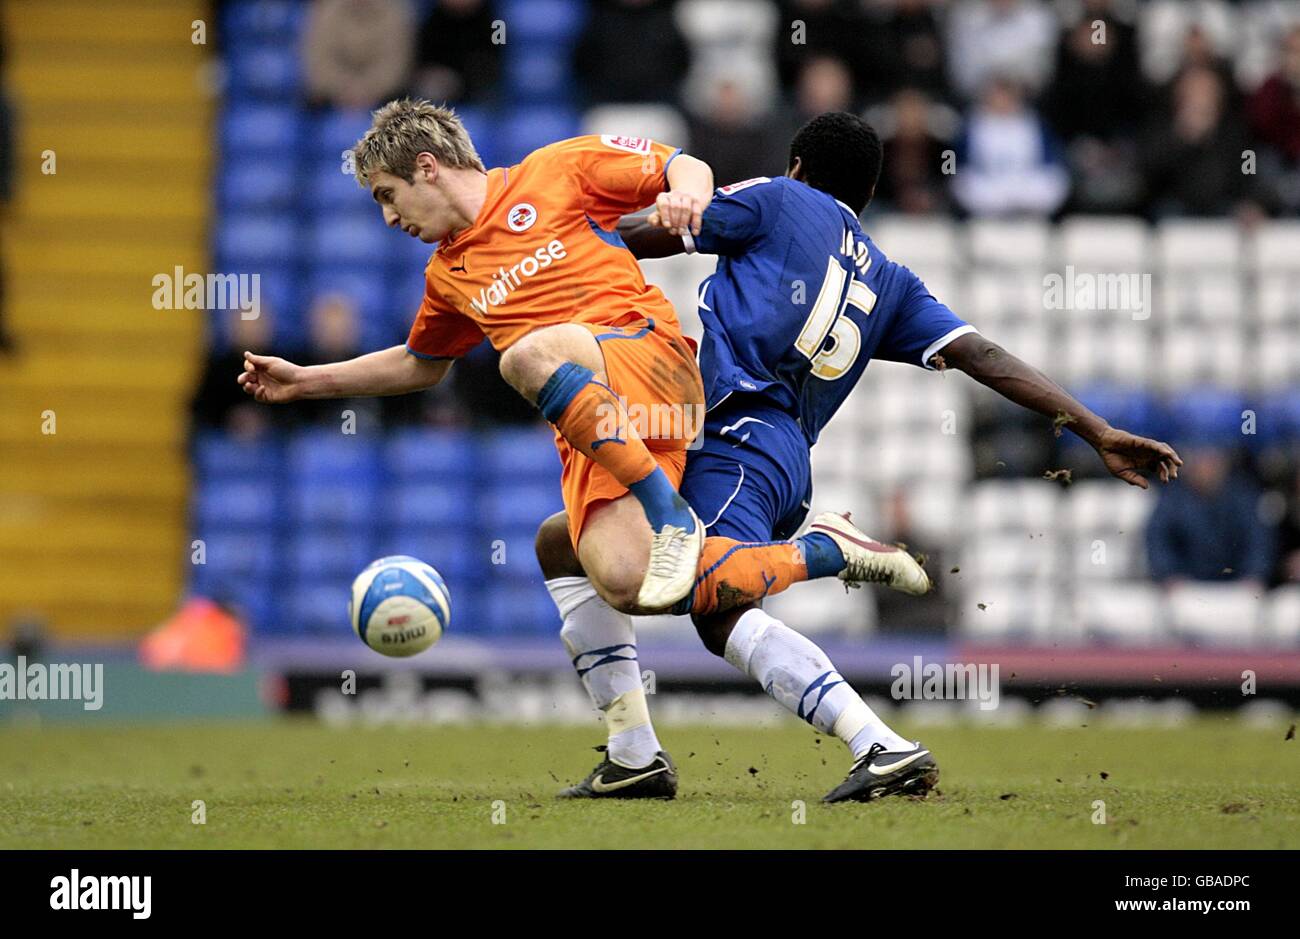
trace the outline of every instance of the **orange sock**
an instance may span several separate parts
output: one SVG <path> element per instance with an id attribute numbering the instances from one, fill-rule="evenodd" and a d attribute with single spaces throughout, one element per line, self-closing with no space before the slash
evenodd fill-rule
<path id="1" fill-rule="evenodd" d="M 626 410 L 616 394 L 607 385 L 591 379 L 574 393 L 568 404 L 554 424 L 568 442 L 607 470 L 623 485 L 629 487 L 647 477 L 657 468 L 657 464 L 629 421 Z"/>
<path id="2" fill-rule="evenodd" d="M 808 579 L 808 569 L 798 543 L 794 541 L 747 543 L 716 536 L 706 539 L 690 610 L 691 614 L 706 614 L 720 612 L 781 592 L 793 584 Z"/>

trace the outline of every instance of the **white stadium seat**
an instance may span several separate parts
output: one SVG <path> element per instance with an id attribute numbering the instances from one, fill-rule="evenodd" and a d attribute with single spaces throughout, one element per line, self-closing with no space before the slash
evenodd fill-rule
<path id="1" fill-rule="evenodd" d="M 1052 242 L 1050 225 L 1044 220 L 1032 219 L 1005 220 L 976 218 L 967 224 L 966 232 L 971 266 L 977 270 L 993 269 L 1042 271 L 1050 262 Z"/>
<path id="2" fill-rule="evenodd" d="M 1270 270 L 1261 273 L 1258 278 L 1255 298 L 1252 305 L 1255 318 L 1262 324 L 1284 325 L 1293 330 L 1300 327 L 1300 271 L 1282 271 Z"/>
<path id="3" fill-rule="evenodd" d="M 650 104 L 619 104 L 601 106 L 590 109 L 583 115 L 582 128 L 584 134 L 606 134 L 640 136 L 682 147 L 689 152 L 690 148 L 687 123 L 679 110 L 671 106 Z"/>
<path id="4" fill-rule="evenodd" d="M 962 592 L 959 613 L 959 620 L 962 638 L 973 643 L 1033 642 L 1045 644 L 1053 639 L 1053 625 L 1059 622 L 1062 605 L 1056 589 L 1046 585 L 1028 585 L 1006 580 L 969 583 Z"/>
<path id="5" fill-rule="evenodd" d="M 1171 632 L 1181 639 L 1205 647 L 1228 647 L 1249 645 L 1259 638 L 1260 601 L 1257 588 L 1231 583 L 1184 583 L 1170 590 L 1166 599 L 1168 621 Z"/>
<path id="6" fill-rule="evenodd" d="M 956 224 L 946 219 L 920 219 L 890 216 L 879 220 L 872 220 L 866 227 L 867 234 L 891 260 L 907 266 L 929 284 L 932 271 L 938 272 L 949 271 L 965 262 L 964 253 L 959 249 Z"/>
<path id="7" fill-rule="evenodd" d="M 1032 582 L 1056 584 L 1061 578 L 1060 544 L 1055 535 L 1005 531 L 1001 532 L 978 533 L 966 539 L 958 558 L 959 565 L 967 576 L 981 582 L 999 579 L 1008 579 L 1027 587 Z"/>
<path id="8" fill-rule="evenodd" d="M 990 480 L 977 483 L 970 492 L 971 534 L 990 532 L 1020 532 L 1037 536 L 1054 532 L 1060 526 L 1060 489 L 1054 484 L 1040 480 Z"/>
<path id="9" fill-rule="evenodd" d="M 1300 385 L 1300 329 L 1272 327 L 1261 331 L 1257 340 L 1249 367 L 1253 385 L 1258 388 L 1268 390 Z"/>
<path id="10" fill-rule="evenodd" d="M 1058 269 L 1062 274 L 1067 264 L 1083 271 L 1143 272 L 1149 270 L 1151 233 L 1148 224 L 1140 218 L 1079 216 L 1064 219 L 1059 227 L 1058 247 L 1056 251 Z"/>
<path id="11" fill-rule="evenodd" d="M 1166 269 L 1201 271 L 1217 269 L 1231 271 L 1238 267 L 1242 260 L 1242 247 L 1238 227 L 1234 222 L 1226 220 L 1192 220 L 1178 219 L 1162 222 L 1156 229 L 1156 250 L 1158 262 Z"/>
<path id="12" fill-rule="evenodd" d="M 1300 585 L 1280 586 L 1271 591 L 1266 601 L 1263 622 L 1262 640 L 1271 646 L 1294 649 L 1300 646 Z"/>
<path id="13" fill-rule="evenodd" d="M 1248 253 L 1250 265 L 1260 271 L 1277 271 L 1300 272 L 1300 221 L 1272 221 L 1261 226 L 1250 239 Z"/>
<path id="14" fill-rule="evenodd" d="M 1086 639 L 1121 645 L 1152 646 L 1161 644 L 1166 638 L 1163 622 L 1163 605 L 1160 589 L 1149 583 L 1136 582 L 1110 584 L 1092 589 L 1076 591 L 1072 607 L 1072 622 Z"/>

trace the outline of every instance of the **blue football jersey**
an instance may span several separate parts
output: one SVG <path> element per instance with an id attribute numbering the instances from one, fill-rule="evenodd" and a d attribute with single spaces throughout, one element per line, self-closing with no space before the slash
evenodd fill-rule
<path id="1" fill-rule="evenodd" d="M 930 294 L 916 274 L 887 258 L 862 230 L 854 213 L 831 196 L 790 178 L 758 178 L 719 188 L 704 214 L 695 250 L 720 256 L 715 272 L 699 287 L 699 312 L 705 331 L 699 355 L 709 409 L 733 393 L 758 393 L 798 419 L 810 445 L 845 399 L 872 357 L 927 367 L 929 358 L 955 337 L 975 330 Z"/>

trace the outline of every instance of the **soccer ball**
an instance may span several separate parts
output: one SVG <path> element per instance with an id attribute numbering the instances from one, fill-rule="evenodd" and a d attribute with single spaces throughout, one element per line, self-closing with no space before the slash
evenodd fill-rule
<path id="1" fill-rule="evenodd" d="M 450 594 L 444 581 L 435 569 L 414 557 L 398 555 L 381 558 L 370 564 L 353 580 L 349 616 L 354 632 L 373 650 L 392 657 L 407 657 L 427 649 L 440 639 L 450 619 Z"/>

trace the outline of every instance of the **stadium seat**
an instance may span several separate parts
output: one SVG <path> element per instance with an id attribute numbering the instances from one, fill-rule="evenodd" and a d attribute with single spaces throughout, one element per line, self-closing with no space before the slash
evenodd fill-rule
<path id="1" fill-rule="evenodd" d="M 1176 393 L 1181 389 L 1196 384 L 1216 384 L 1226 388 L 1244 387 L 1248 372 L 1244 340 L 1241 329 L 1231 324 L 1216 324 L 1192 329 L 1164 329 L 1160 343 L 1157 366 L 1160 384 L 1167 392 Z"/>
<path id="2" fill-rule="evenodd" d="M 1166 328 L 1195 324 L 1235 325 L 1243 318 L 1244 306 L 1240 274 L 1236 269 L 1228 270 L 1189 271 L 1168 268 L 1153 291 L 1153 317 Z"/>
<path id="3" fill-rule="evenodd" d="M 218 225 L 216 248 L 220 268 L 224 271 L 248 269 L 255 272 L 264 267 L 273 267 L 292 263 L 297 259 L 301 241 L 300 225 L 289 213 L 227 214 Z"/>
<path id="4" fill-rule="evenodd" d="M 305 171 L 303 200 L 309 208 L 324 213 L 355 212 L 362 215 L 362 208 L 370 211 L 374 217 L 379 217 L 378 210 L 368 193 L 358 185 L 354 176 L 349 172 L 345 172 L 342 162 L 335 157 L 327 156 L 312 163 Z"/>
<path id="5" fill-rule="evenodd" d="M 277 632 L 293 635 L 344 638 L 352 635 L 348 617 L 349 589 L 350 579 L 320 581 L 310 575 L 305 579 L 290 587 L 284 595 L 284 600 L 276 614 L 279 619 Z"/>
<path id="6" fill-rule="evenodd" d="M 1104 588 L 1084 589 L 1075 593 L 1071 619 L 1085 639 L 1110 645 L 1148 647 L 1159 645 L 1166 640 L 1160 589 L 1152 584 L 1140 582 L 1128 583 L 1108 583 Z"/>
<path id="7" fill-rule="evenodd" d="M 975 270 L 1031 271 L 1038 275 L 1041 283 L 1041 273 L 1051 262 L 1051 230 L 1045 219 L 1008 219 L 974 218 L 965 226 L 970 262 Z"/>
<path id="8" fill-rule="evenodd" d="M 372 483 L 378 480 L 379 466 L 378 442 L 358 435 L 346 435 L 335 430 L 313 429 L 298 432 L 291 438 L 286 451 L 286 468 L 295 482 L 302 480 L 330 480 L 344 482 Z"/>
<path id="9" fill-rule="evenodd" d="M 1240 267 L 1242 260 L 1241 238 L 1236 223 L 1228 220 L 1205 220 L 1174 219 L 1161 222 L 1156 228 L 1156 256 L 1163 269 L 1180 272 L 1233 271 Z"/>
<path id="10" fill-rule="evenodd" d="M 439 429 L 413 429 L 396 432 L 387 436 L 384 447 L 384 462 L 389 473 L 396 478 L 416 482 L 447 480 L 458 481 L 476 478 L 473 469 L 479 464 L 477 438 L 463 431 Z"/>
<path id="11" fill-rule="evenodd" d="M 991 480 L 977 483 L 972 489 L 969 507 L 972 534 L 1003 532 L 1041 535 L 1053 533 L 1060 524 L 1060 489 L 1042 480 L 1019 480 L 1013 481 Z"/>
<path id="12" fill-rule="evenodd" d="M 555 605 L 539 580 L 532 582 L 511 582 L 508 586 L 494 578 L 483 583 L 479 606 L 483 632 L 496 635 L 556 635 L 561 624 Z"/>
<path id="13" fill-rule="evenodd" d="M 214 598 L 221 589 L 228 589 L 242 579 L 267 579 L 275 568 L 278 541 L 259 526 L 256 530 L 249 527 L 230 529 L 197 530 L 195 538 L 203 542 L 203 564 L 191 563 L 193 588 Z"/>
<path id="14" fill-rule="evenodd" d="M 222 5 L 223 19 L 223 31 L 230 36 L 241 36 L 261 42 L 278 42 L 292 44 L 297 40 L 306 6 L 297 0 L 235 0 Z"/>
<path id="15" fill-rule="evenodd" d="M 413 481 L 391 484 L 384 491 L 379 505 L 384 523 L 396 529 L 421 526 L 436 526 L 449 529 L 473 524 L 476 517 L 473 480 L 465 478 L 460 480 L 441 480 L 437 482 Z"/>
<path id="16" fill-rule="evenodd" d="M 199 479 L 203 482 L 230 477 L 263 480 L 273 479 L 280 469 L 280 450 L 274 440 L 242 440 L 221 432 L 211 431 L 198 434 L 194 442 L 193 460 Z"/>
<path id="17" fill-rule="evenodd" d="M 1047 311 L 1042 269 L 999 271 L 980 268 L 972 271 L 966 282 L 967 310 L 953 308 L 951 302 L 945 301 L 961 317 L 971 322 L 992 340 L 1000 342 L 1007 329 L 1022 323 L 1042 324 L 1051 316 L 1064 315 Z"/>
<path id="18" fill-rule="evenodd" d="M 497 13 L 504 22 L 508 24 L 507 46 L 516 42 L 543 44 L 564 47 L 576 41 L 581 31 L 586 15 L 584 4 L 563 0 L 502 0 L 497 5 Z"/>
<path id="19" fill-rule="evenodd" d="M 273 481 L 262 479 L 226 479 L 207 480 L 198 490 L 194 508 L 194 525 L 197 531 L 212 532 L 252 526 L 260 528 L 280 517 L 277 488 Z"/>
<path id="20" fill-rule="evenodd" d="M 829 578 L 807 583 L 764 600 L 763 609 L 806 636 L 833 635 L 837 637 L 867 637 L 876 630 L 879 620 L 875 593 L 871 590 L 845 591 L 842 583 L 836 579 Z M 686 638 L 692 636 L 694 631 L 689 620 L 682 619 L 676 628 L 684 630 Z"/>
<path id="21" fill-rule="evenodd" d="M 1214 443 L 1230 446 L 1243 443 L 1242 427 L 1245 402 L 1240 393 L 1211 386 L 1201 386 L 1183 389 L 1170 400 L 1169 410 L 1173 423 L 1173 437 L 1177 440 L 1205 443 Z"/>
<path id="22" fill-rule="evenodd" d="M 1062 274 L 1068 264 L 1078 271 L 1093 272 L 1146 272 L 1150 270 L 1150 230 L 1146 222 L 1139 218 L 1076 216 L 1064 219 L 1059 226 L 1057 252 L 1059 269 Z"/>
<path id="23" fill-rule="evenodd" d="M 322 584 L 339 582 L 347 584 L 374 559 L 373 544 L 365 525 L 338 532 L 319 532 L 304 527 L 287 539 L 285 555 L 285 571 L 303 581 L 317 580 Z"/>
<path id="24" fill-rule="evenodd" d="M 310 263 L 321 266 L 333 265 L 348 266 L 374 265 L 383 267 L 399 237 L 409 237 L 386 228 L 378 211 L 362 202 L 355 209 L 318 215 L 308 229 L 305 254 Z"/>
<path id="25" fill-rule="evenodd" d="M 1260 601 L 1257 588 L 1233 583 L 1183 583 L 1171 589 L 1166 596 L 1166 614 L 1171 632 L 1183 641 L 1202 647 L 1238 647 L 1251 644 L 1259 638 Z"/>
<path id="26" fill-rule="evenodd" d="M 958 228 L 947 219 L 937 218 L 922 219 L 898 216 L 888 216 L 871 222 L 868 226 L 868 234 L 887 256 L 907 266 L 928 283 L 933 271 L 945 272 L 965 262 L 965 252 L 959 247 Z"/>
<path id="27" fill-rule="evenodd" d="M 507 527 L 527 527 L 535 534 L 536 528 L 545 518 L 564 509 L 559 487 L 555 482 L 521 483 L 486 488 L 481 492 L 477 503 L 479 524 L 485 532 L 497 533 Z"/>
<path id="28" fill-rule="evenodd" d="M 574 83 L 570 51 L 567 47 L 547 42 L 512 41 L 507 44 L 504 65 L 504 91 L 511 102 L 534 102 L 540 104 L 564 105 L 576 99 L 577 91 Z"/>
<path id="29" fill-rule="evenodd" d="M 1263 628 L 1261 639 L 1273 647 L 1295 649 L 1300 646 L 1300 585 L 1285 585 L 1273 589 L 1266 598 L 1262 624 Z"/>
<path id="30" fill-rule="evenodd" d="M 1274 390 L 1291 386 L 1300 386 L 1300 329 L 1272 326 L 1261 330 L 1250 358 L 1251 385 L 1258 389 Z"/>
<path id="31" fill-rule="evenodd" d="M 222 166 L 218 182 L 218 199 L 221 210 L 226 213 L 237 214 L 250 210 L 282 209 L 295 203 L 298 192 L 298 168 L 293 160 L 260 157 L 236 161 L 226 161 Z"/>
<path id="32" fill-rule="evenodd" d="M 496 479 L 514 480 L 525 479 L 559 484 L 561 464 L 555 448 L 555 432 L 547 425 L 540 426 L 485 432 L 479 439 L 478 471 Z"/>
<path id="33" fill-rule="evenodd" d="M 442 574 L 452 592 L 456 605 L 468 593 L 473 593 L 473 584 L 481 578 L 491 555 L 470 527 L 472 520 L 453 525 L 450 520 L 432 523 L 407 522 L 379 533 L 374 552 L 376 556 L 406 555 L 416 557 L 430 564 Z"/>
<path id="34" fill-rule="evenodd" d="M 500 127 L 499 144 L 500 157 L 507 166 L 517 163 L 530 152 L 557 140 L 565 139 L 577 135 L 580 125 L 578 114 L 569 107 L 549 106 L 518 107 L 510 111 Z"/>
<path id="35" fill-rule="evenodd" d="M 1060 615 L 1062 605 L 1054 587 L 1045 584 L 1028 586 L 1013 580 L 994 580 L 983 582 L 970 582 L 963 591 L 959 613 L 959 623 L 962 640 L 977 644 L 1024 642 L 1043 645 L 1052 640 L 1059 642 L 1066 637 L 1057 635 L 1054 624 L 1065 622 Z"/>
<path id="36" fill-rule="evenodd" d="M 378 490 L 373 484 L 369 485 L 357 479 L 324 480 L 308 477 L 293 482 L 287 500 L 290 520 L 294 526 L 343 528 L 349 527 L 357 531 L 368 531 L 373 527 L 378 500 Z"/>
<path id="37" fill-rule="evenodd" d="M 1061 560 L 1061 542 L 1050 532 L 1041 535 L 1036 532 L 1010 531 L 976 531 L 964 541 L 959 557 L 960 565 L 967 576 L 980 581 L 1008 579 L 1026 586 L 1032 583 L 1056 583 L 1064 578 Z"/>
<path id="38" fill-rule="evenodd" d="M 327 108 L 311 115 L 307 139 L 310 146 L 310 152 L 315 159 L 332 162 L 336 171 L 343 175 L 341 168 L 344 163 L 345 155 L 371 126 L 371 116 L 368 110 L 363 108 L 351 109 Z"/>
<path id="39" fill-rule="evenodd" d="M 1276 272 L 1294 274 L 1300 271 L 1300 220 L 1276 220 L 1264 223 L 1255 231 L 1248 244 L 1247 259 L 1252 268 L 1259 273 L 1272 273 Z"/>
<path id="40" fill-rule="evenodd" d="M 1269 271 L 1259 275 L 1253 311 L 1258 322 L 1265 326 L 1276 325 L 1291 330 L 1300 329 L 1300 272 L 1277 272 Z"/>
<path id="41" fill-rule="evenodd" d="M 301 82 L 301 70 L 296 47 L 270 43 L 239 43 L 231 46 L 226 53 L 227 77 L 226 94 L 233 98 L 251 98 L 271 100 L 290 99 L 298 93 Z"/>
<path id="42" fill-rule="evenodd" d="M 258 154 L 281 159 L 288 153 L 296 153 L 303 139 L 301 113 L 295 106 L 268 104 L 237 103 L 228 105 L 221 118 L 221 141 L 224 160 L 242 160 Z"/>

